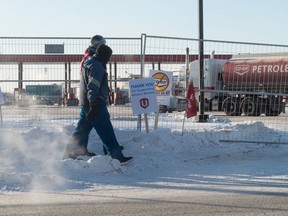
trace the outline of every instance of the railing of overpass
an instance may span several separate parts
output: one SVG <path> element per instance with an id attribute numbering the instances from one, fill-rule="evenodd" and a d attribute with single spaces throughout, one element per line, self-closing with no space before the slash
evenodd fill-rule
<path id="1" fill-rule="evenodd" d="M 79 108 L 75 103 L 67 104 L 69 97 L 74 98 L 78 95 L 79 64 L 84 51 L 89 45 L 89 37 L 56 37 L 0 37 L 0 85 L 6 104 L 2 106 L 3 124 L 25 123 L 29 125 L 39 122 L 46 122 L 50 125 L 69 124 L 76 124 Z M 137 38 L 107 38 L 107 44 L 113 48 L 113 55 L 108 65 L 109 83 L 113 91 L 114 103 L 110 106 L 111 118 L 115 127 L 120 129 L 127 128 L 134 130 L 139 129 L 138 116 L 132 115 L 128 86 L 128 81 L 135 78 L 148 77 L 151 69 L 158 70 L 173 71 L 175 75 L 175 82 L 187 83 L 187 75 L 181 77 L 181 73 L 186 70 L 185 56 L 187 47 L 189 50 L 189 63 L 198 58 L 198 39 L 154 36 L 144 34 Z M 233 55 L 244 54 L 251 54 L 288 53 L 287 46 L 281 45 L 209 40 L 204 40 L 205 58 L 230 59 Z M 184 112 L 160 113 L 158 127 L 171 128 L 181 131 Z M 27 94 L 26 90 L 35 86 L 57 86 L 59 93 L 48 92 L 38 87 L 38 94 Z M 280 126 L 286 130 L 286 126 L 275 119 L 265 117 L 265 121 L 276 128 Z M 197 128 L 197 121 L 193 118 L 185 121 L 185 129 Z M 251 120 L 262 121 L 264 117 L 230 118 L 234 121 L 242 122 Z M 230 119 L 221 112 L 214 112 L 206 111 L 216 119 Z M 148 115 L 150 128 L 154 129 L 155 113 Z M 181 86 L 182 96 L 185 96 L 186 85 Z M 144 131 L 144 121 L 141 121 L 142 129 Z M 285 118 L 284 112 L 279 117 Z M 174 86 L 174 91 L 179 87 Z M 20 99 L 24 101 L 21 105 Z"/>

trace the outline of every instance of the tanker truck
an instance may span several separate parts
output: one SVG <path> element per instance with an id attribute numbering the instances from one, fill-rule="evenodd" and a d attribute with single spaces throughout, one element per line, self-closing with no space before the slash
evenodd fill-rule
<path id="1" fill-rule="evenodd" d="M 226 115 L 235 116 L 245 115 L 248 116 L 257 116 L 264 114 L 267 116 L 278 116 L 282 111 L 286 103 L 286 95 L 288 95 L 288 57 L 275 56 L 269 57 L 259 57 L 233 58 L 228 60 L 208 59 L 204 59 L 204 86 L 205 108 L 207 110 L 211 110 L 224 111 Z M 190 73 L 189 77 L 190 81 L 193 81 L 195 90 L 199 92 L 199 61 L 197 60 L 190 63 Z M 196 100 L 199 100 L 199 98 L 196 93 Z"/>

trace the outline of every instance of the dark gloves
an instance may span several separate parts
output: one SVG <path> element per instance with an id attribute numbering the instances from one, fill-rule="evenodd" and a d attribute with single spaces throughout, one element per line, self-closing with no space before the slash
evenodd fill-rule
<path id="1" fill-rule="evenodd" d="M 86 118 L 88 121 L 92 121 L 96 118 L 97 114 L 98 106 L 97 104 L 90 104 L 90 108 L 86 116 Z"/>

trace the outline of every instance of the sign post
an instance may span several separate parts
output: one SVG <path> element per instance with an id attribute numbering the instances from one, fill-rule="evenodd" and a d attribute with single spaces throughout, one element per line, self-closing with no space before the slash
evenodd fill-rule
<path id="1" fill-rule="evenodd" d="M 1 123 L 1 127 L 3 124 L 2 111 L 1 105 L 2 106 L 4 104 L 4 100 L 3 95 L 1 91 L 1 87 L 0 89 L 0 113 Z"/>
<path id="2" fill-rule="evenodd" d="M 130 80 L 129 83 L 131 99 L 133 112 L 134 115 L 144 114 L 146 130 L 147 134 L 149 131 L 148 119 L 147 114 L 152 112 L 156 112 L 158 107 L 157 106 L 157 100 L 155 91 L 154 80 L 153 78 L 143 78 L 145 79 L 140 79 Z"/>
<path id="3" fill-rule="evenodd" d="M 172 87 L 173 72 L 157 70 L 150 70 L 150 77 L 154 77 L 156 96 L 157 94 L 157 99 L 158 107 L 161 105 L 166 105 L 168 108 L 170 105 L 170 98 Z M 159 108 L 157 108 L 157 112 L 156 112 L 154 128 L 155 130 L 158 128 Z"/>

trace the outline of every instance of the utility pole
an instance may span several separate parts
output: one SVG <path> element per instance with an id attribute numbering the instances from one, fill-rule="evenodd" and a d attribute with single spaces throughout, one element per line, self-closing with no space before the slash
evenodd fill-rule
<path id="1" fill-rule="evenodd" d="M 203 89 L 204 89 L 204 44 L 203 46 L 204 42 L 203 23 L 203 0 L 199 0 L 198 6 L 199 12 L 199 52 L 198 56 L 199 62 L 199 78 L 200 76 L 199 83 L 200 92 L 199 105 L 199 122 L 207 122 L 208 115 L 206 115 L 204 114 L 205 106 L 205 101 Z"/>

